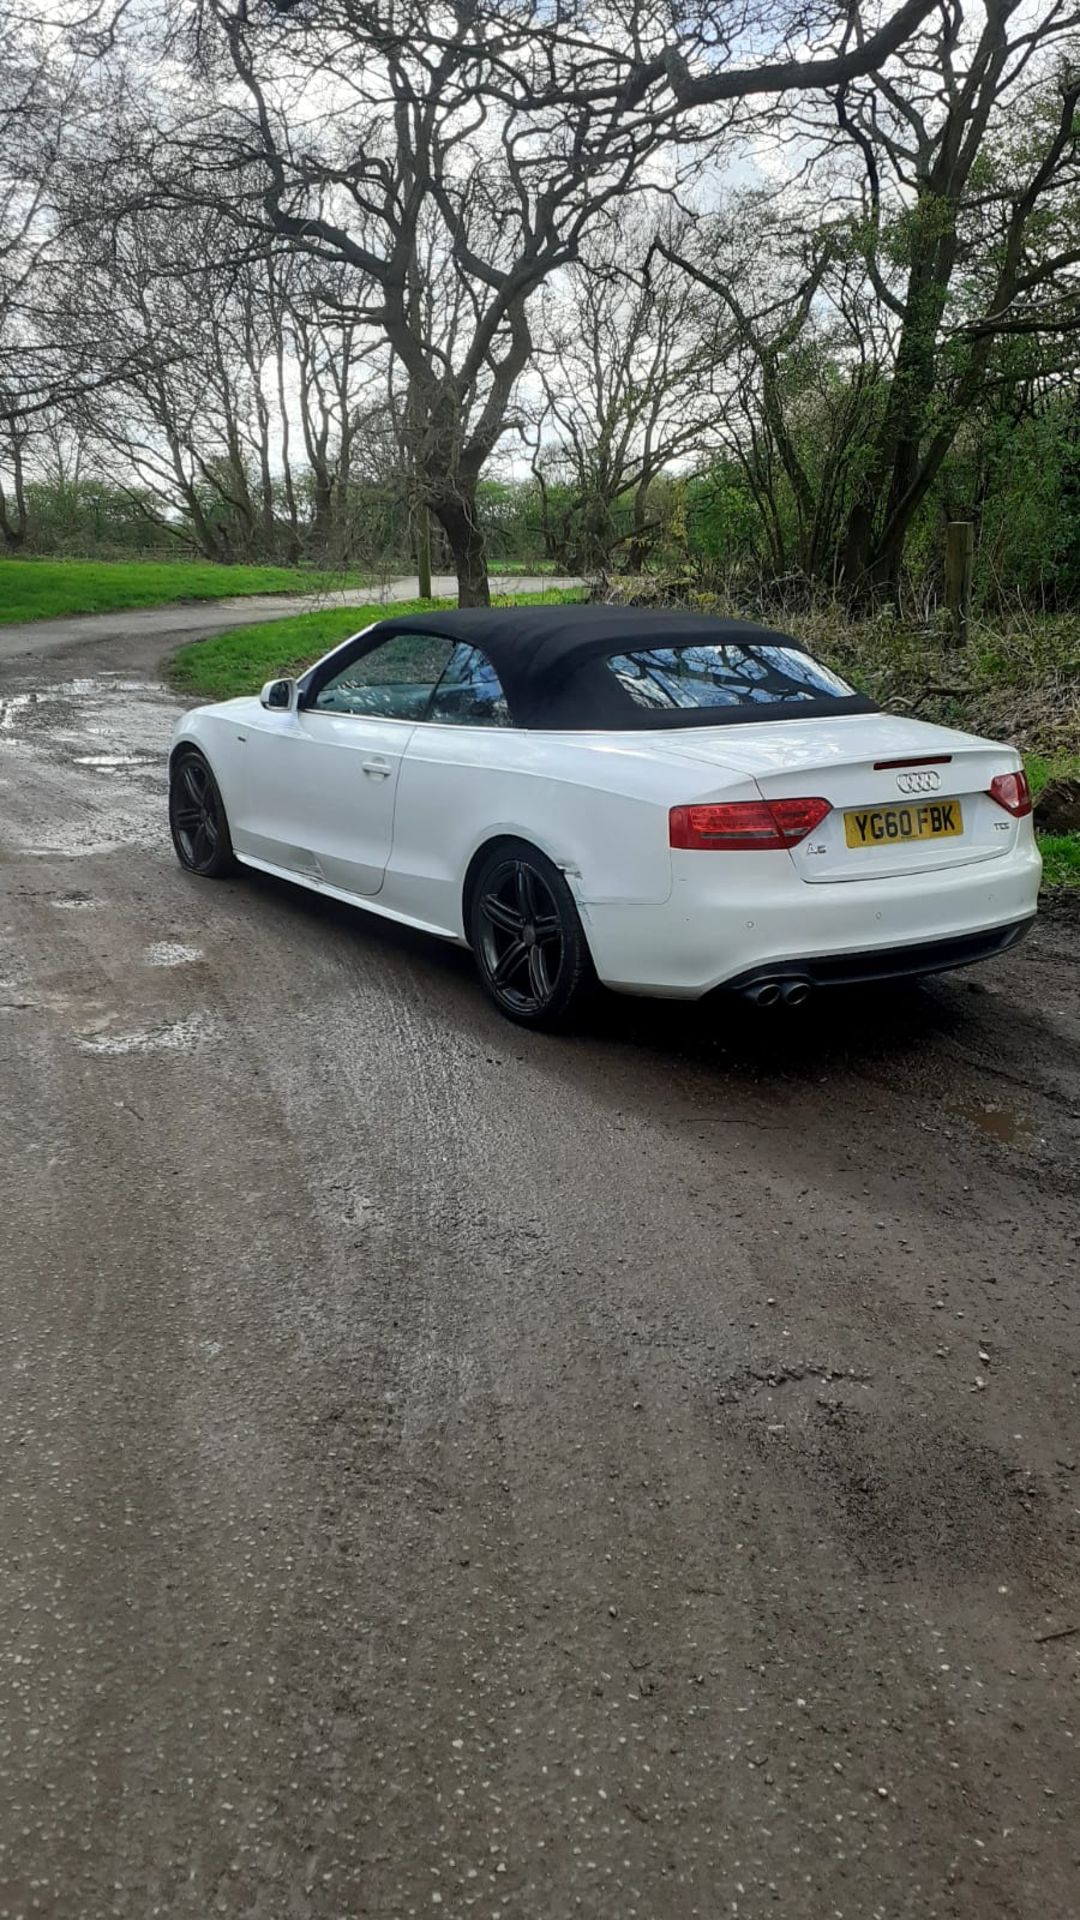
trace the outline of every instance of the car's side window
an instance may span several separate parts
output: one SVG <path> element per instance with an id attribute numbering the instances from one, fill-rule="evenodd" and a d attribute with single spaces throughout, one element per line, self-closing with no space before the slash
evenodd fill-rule
<path id="1" fill-rule="evenodd" d="M 324 683 L 310 704 L 310 710 L 354 715 L 416 721 L 425 715 L 433 693 L 456 649 L 443 637 L 422 633 L 398 633 L 354 661 Z"/>
<path id="2" fill-rule="evenodd" d="M 453 650 L 449 662 L 436 690 L 427 718 L 430 722 L 474 726 L 510 726 L 512 722 L 505 694 L 494 668 L 479 647 L 459 643 Z"/>

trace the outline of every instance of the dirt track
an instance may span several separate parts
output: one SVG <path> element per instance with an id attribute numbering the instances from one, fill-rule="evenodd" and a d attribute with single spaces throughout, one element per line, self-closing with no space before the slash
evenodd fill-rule
<path id="1" fill-rule="evenodd" d="M 805 1017 L 757 1020 L 614 1001 L 570 1042 L 520 1035 L 486 1007 L 465 958 L 269 882 L 202 885 L 179 872 L 165 836 L 161 757 L 177 709 L 153 681 L 163 639 L 126 634 L 0 668 L 0 1436 L 0 1920 L 39 1913 L 61 1920 L 513 1915 L 519 1920 L 796 1916 L 801 1920 L 1065 1920 L 1080 1909 L 1076 1684 L 1080 1660 L 1080 1154 L 1080 918 L 1054 912 L 1013 957 L 925 989 L 838 999 Z"/>
<path id="2" fill-rule="evenodd" d="M 236 596 L 213 602 L 192 602 L 93 615 L 80 615 L 0 625 L 0 664 L 31 672 L 51 655 L 69 656 L 72 664 L 96 650 L 129 663 L 137 656 L 161 658 L 184 642 L 235 627 L 331 608 L 368 605 L 418 597 L 419 585 L 416 575 L 399 577 L 363 587 L 303 596 L 293 595 Z M 536 575 L 499 577 L 493 584 L 495 593 L 525 593 L 580 585 L 576 579 Z M 431 582 L 434 597 L 449 597 L 457 592 L 456 581 L 450 576 L 436 575 Z"/>

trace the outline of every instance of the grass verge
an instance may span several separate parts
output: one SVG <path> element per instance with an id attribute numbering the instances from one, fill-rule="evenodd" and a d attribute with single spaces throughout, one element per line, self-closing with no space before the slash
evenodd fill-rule
<path id="1" fill-rule="evenodd" d="M 1023 757 L 1033 796 L 1037 799 L 1052 779 L 1080 779 L 1080 753 L 1049 755 L 1037 753 L 1025 753 Z"/>
<path id="2" fill-rule="evenodd" d="M 1044 864 L 1044 881 L 1047 886 L 1080 888 L 1080 834 L 1039 835 L 1039 844 Z"/>
<path id="3" fill-rule="evenodd" d="M 1080 889 L 1080 833 L 1038 834 L 1044 865 L 1044 882 L 1047 886 Z M 1080 778 L 1080 754 L 1047 755 L 1026 752 L 1023 757 L 1031 788 L 1036 801 L 1035 823 L 1038 828 L 1038 798 L 1051 779 Z"/>
<path id="4" fill-rule="evenodd" d="M 0 560 L 0 624 L 72 615 L 253 594 L 312 593 L 364 583 L 362 574 L 338 575 L 278 567 L 228 566 L 196 562 L 117 561 L 35 560 Z"/>
<path id="5" fill-rule="evenodd" d="M 177 691 L 212 700 L 254 693 L 271 677 L 297 674 L 339 642 L 378 619 L 452 606 L 453 600 L 414 600 L 330 609 L 234 629 L 182 647 L 168 665 L 168 680 Z M 526 595 L 494 596 L 494 604 L 567 604 L 581 597 L 576 589 L 553 589 Z"/>

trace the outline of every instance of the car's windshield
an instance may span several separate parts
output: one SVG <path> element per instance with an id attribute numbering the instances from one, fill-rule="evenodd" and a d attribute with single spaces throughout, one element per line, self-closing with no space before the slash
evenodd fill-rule
<path id="1" fill-rule="evenodd" d="M 638 706 L 661 710 L 741 707 L 847 698 L 854 692 L 841 678 L 797 648 L 771 644 L 700 644 L 642 649 L 610 655 L 606 666 Z"/>

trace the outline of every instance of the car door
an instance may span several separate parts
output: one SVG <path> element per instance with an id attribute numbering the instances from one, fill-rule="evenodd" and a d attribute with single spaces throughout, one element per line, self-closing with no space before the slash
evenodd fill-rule
<path id="1" fill-rule="evenodd" d="M 411 732 L 402 766 L 395 815 L 393 850 L 386 877 L 385 904 L 407 917 L 445 931 L 460 930 L 463 865 L 478 835 L 498 821 L 506 799 L 504 769 L 529 754 L 528 737 L 515 730 L 505 694 L 492 663 L 478 646 L 458 642 L 423 719 Z"/>
<path id="2" fill-rule="evenodd" d="M 245 726 L 246 793 L 235 837 L 236 851 L 312 881 L 363 897 L 380 891 L 393 839 L 394 808 L 402 757 L 415 725 L 423 717 L 453 649 L 450 641 L 428 634 L 397 633 L 318 683 L 298 712 L 261 711 L 258 723 Z"/>

